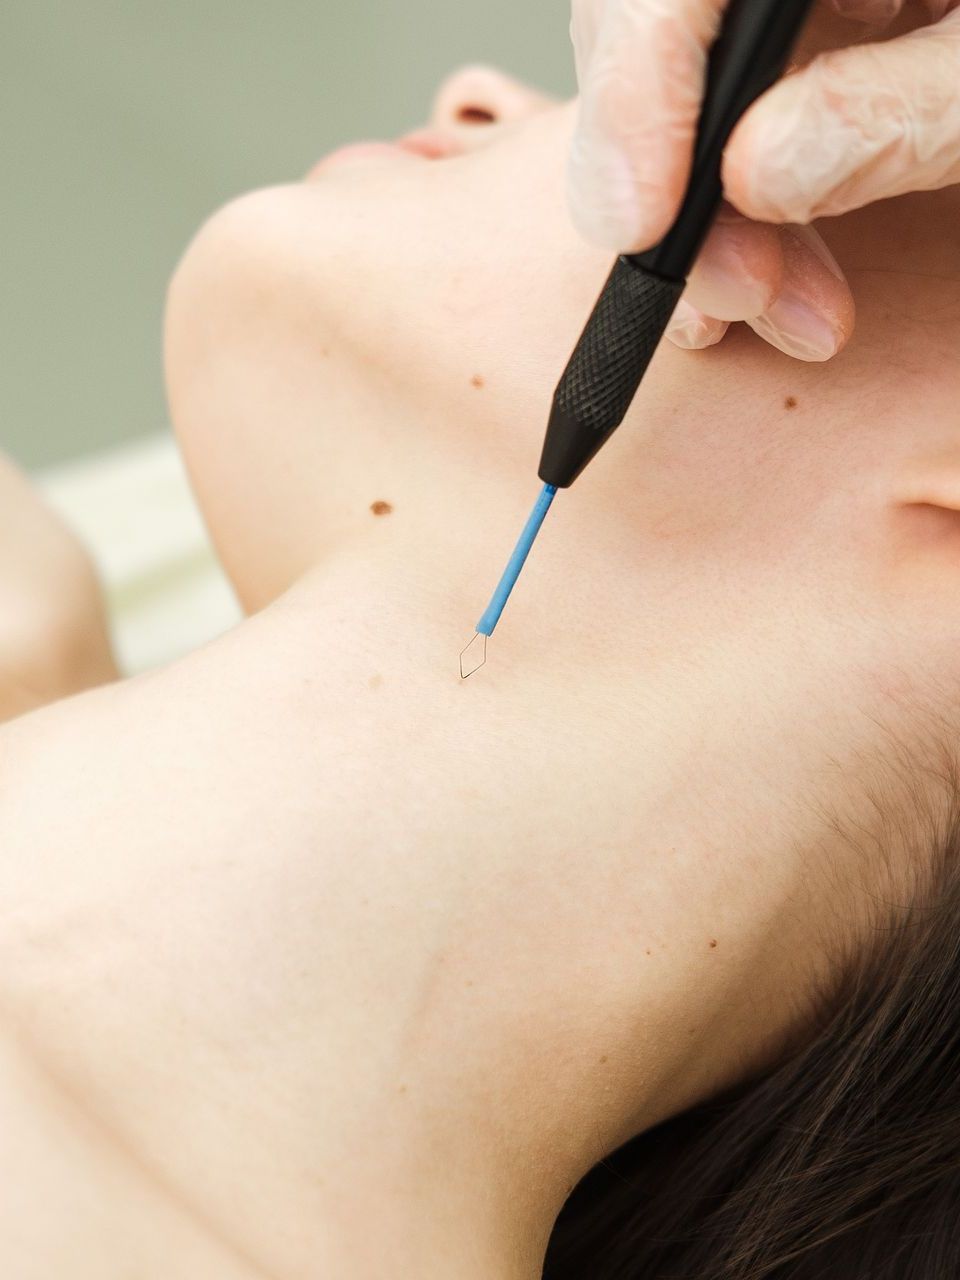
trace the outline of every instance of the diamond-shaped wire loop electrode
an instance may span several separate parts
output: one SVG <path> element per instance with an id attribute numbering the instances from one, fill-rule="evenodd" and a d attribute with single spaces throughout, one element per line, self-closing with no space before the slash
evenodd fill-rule
<path id="1" fill-rule="evenodd" d="M 460 671 L 462 679 L 466 679 L 485 664 L 487 655 L 487 636 L 478 632 L 460 654 Z"/>

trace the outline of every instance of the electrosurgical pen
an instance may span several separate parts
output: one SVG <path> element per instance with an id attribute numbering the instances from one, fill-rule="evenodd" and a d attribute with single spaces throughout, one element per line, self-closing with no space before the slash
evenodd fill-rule
<path id="1" fill-rule="evenodd" d="M 730 0 L 709 58 L 703 103 L 686 193 L 674 224 L 659 244 L 643 253 L 619 256 L 554 394 L 539 470 L 544 489 L 473 640 L 461 654 L 461 677 L 466 678 L 485 662 L 487 645 L 557 489 L 569 488 L 623 421 L 673 314 L 722 199 L 721 160 L 732 131 L 749 106 L 781 77 L 814 0 Z"/>

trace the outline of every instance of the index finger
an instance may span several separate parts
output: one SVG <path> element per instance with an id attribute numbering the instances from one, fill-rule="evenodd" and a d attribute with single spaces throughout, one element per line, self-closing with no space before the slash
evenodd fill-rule
<path id="1" fill-rule="evenodd" d="M 687 182 L 703 93 L 708 52 L 717 34 L 725 0 L 608 0 L 595 27 L 593 48 L 581 61 L 581 105 L 569 170 L 570 203 L 575 222 L 589 239 L 617 252 L 638 252 L 659 241 L 676 216 Z"/>

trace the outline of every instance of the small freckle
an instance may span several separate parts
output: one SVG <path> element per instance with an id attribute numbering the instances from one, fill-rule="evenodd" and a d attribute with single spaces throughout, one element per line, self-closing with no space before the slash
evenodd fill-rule
<path id="1" fill-rule="evenodd" d="M 608 1060 L 608 1055 L 603 1055 L 599 1060 L 601 1064 L 605 1064 Z"/>
<path id="2" fill-rule="evenodd" d="M 397 1093 L 407 1093 L 407 1085 L 402 1083 L 398 1087 Z"/>
<path id="3" fill-rule="evenodd" d="M 471 378 L 471 385 L 476 389 L 482 389 L 485 385 L 485 380 L 481 375 L 477 374 Z"/>
<path id="4" fill-rule="evenodd" d="M 647 948 L 645 952 L 648 956 L 652 954 L 652 953 L 651 949 Z"/>
<path id="5" fill-rule="evenodd" d="M 791 395 L 786 397 L 784 403 L 784 407 L 789 410 L 796 408 L 798 404 L 797 398 Z"/>
<path id="6" fill-rule="evenodd" d="M 383 679 L 382 675 L 378 673 L 373 675 L 368 682 L 370 689 L 376 689 L 381 687 L 383 683 Z"/>
<path id="7" fill-rule="evenodd" d="M 469 979 L 465 981 L 465 986 L 470 987 L 474 986 L 474 981 Z"/>
<path id="8" fill-rule="evenodd" d="M 389 502 L 382 500 L 377 500 L 371 504 L 370 509 L 375 516 L 383 516 L 392 513 L 393 507 Z"/>
<path id="9" fill-rule="evenodd" d="M 709 944 L 711 949 L 712 948 L 716 948 L 717 946 L 717 941 L 716 939 L 712 939 Z"/>

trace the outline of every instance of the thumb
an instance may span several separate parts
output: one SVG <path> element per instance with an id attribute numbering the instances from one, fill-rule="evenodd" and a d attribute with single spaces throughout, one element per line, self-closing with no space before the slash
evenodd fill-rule
<path id="1" fill-rule="evenodd" d="M 584 12 L 573 26 L 581 93 L 579 117 L 571 151 L 568 177 L 569 203 L 574 222 L 586 239 L 615 252 L 639 251 L 659 241 L 675 217 L 687 181 L 702 96 L 708 51 L 718 30 L 724 0 L 608 0 L 604 8 L 581 5 Z"/>
<path id="2" fill-rule="evenodd" d="M 804 223 L 818 217 L 836 215 L 883 198 L 950 185 L 960 179 L 960 10 L 955 10 L 936 25 L 921 28 L 888 43 L 863 45 L 820 55 L 805 68 L 779 82 L 750 109 L 735 130 L 725 156 L 724 183 L 727 196 L 744 214 L 763 221 Z"/>

